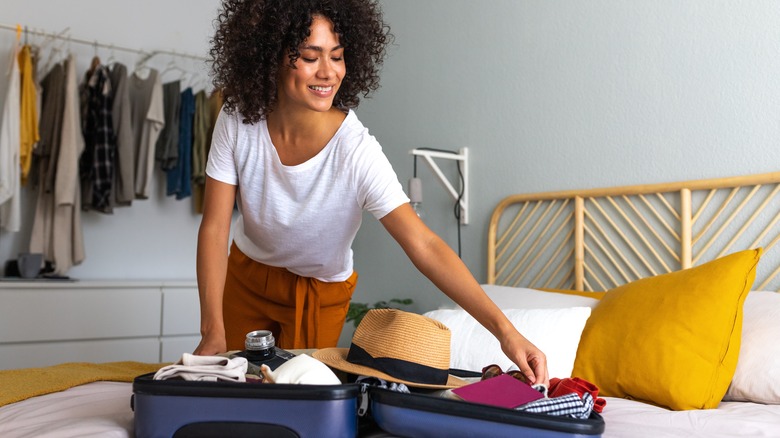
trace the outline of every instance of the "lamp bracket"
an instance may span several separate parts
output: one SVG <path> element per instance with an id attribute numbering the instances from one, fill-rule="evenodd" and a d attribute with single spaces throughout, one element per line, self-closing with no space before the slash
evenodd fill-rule
<path id="1" fill-rule="evenodd" d="M 460 198 L 459 206 L 460 206 L 460 221 L 463 225 L 468 224 L 468 183 L 469 179 L 468 164 L 468 148 L 459 148 L 459 153 L 451 153 L 429 150 L 418 148 L 410 150 L 410 154 L 422 157 L 426 163 L 431 169 L 440 182 L 456 201 Z M 460 191 L 455 189 L 434 160 L 434 158 L 461 161 L 461 171 L 463 176 L 462 185 L 463 196 L 460 197 Z"/>

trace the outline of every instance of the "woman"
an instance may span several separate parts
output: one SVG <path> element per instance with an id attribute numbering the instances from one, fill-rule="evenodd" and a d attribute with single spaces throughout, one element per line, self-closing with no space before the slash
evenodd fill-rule
<path id="1" fill-rule="evenodd" d="M 378 73 L 390 35 L 374 0 L 228 0 L 224 2 L 212 48 L 216 86 L 223 91 L 225 105 L 215 127 L 208 163 L 203 216 L 198 238 L 197 270 L 201 304 L 201 341 L 194 353 L 206 355 L 242 348 L 245 334 L 254 329 L 271 329 L 281 348 L 319 348 L 336 346 L 357 279 L 353 266 L 351 246 L 365 210 L 371 212 L 397 241 L 418 269 L 499 339 L 503 350 L 532 382 L 548 382 L 546 359 L 543 353 L 520 334 L 482 290 L 458 256 L 417 217 L 381 148 L 351 110 L 359 104 L 359 96 L 378 89 Z M 227 248 L 234 203 L 239 213 L 229 254 Z"/>

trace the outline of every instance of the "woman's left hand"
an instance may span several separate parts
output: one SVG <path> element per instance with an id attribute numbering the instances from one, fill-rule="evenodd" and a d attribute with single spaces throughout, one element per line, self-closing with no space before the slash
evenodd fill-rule
<path id="1" fill-rule="evenodd" d="M 543 384 L 549 387 L 549 377 L 546 357 L 543 352 L 518 332 L 514 332 L 516 333 L 500 339 L 502 351 L 518 366 L 520 371 L 528 380 L 532 384 Z"/>

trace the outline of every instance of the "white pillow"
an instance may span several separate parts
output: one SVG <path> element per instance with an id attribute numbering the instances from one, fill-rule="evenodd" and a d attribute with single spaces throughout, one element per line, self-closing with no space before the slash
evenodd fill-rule
<path id="1" fill-rule="evenodd" d="M 571 307 L 552 309 L 511 309 L 503 311 L 518 330 L 530 341 L 544 352 L 547 358 L 549 376 L 560 378 L 570 377 L 582 331 L 591 311 L 591 307 Z M 451 332 L 451 354 L 450 367 L 463 370 L 480 371 L 487 365 L 497 364 L 505 371 L 514 364 L 502 351 L 497 339 L 464 310 L 453 310 L 441 309 L 425 313 L 425 316 L 438 320 L 447 326 Z"/>
<path id="2" fill-rule="evenodd" d="M 599 301 L 598 299 L 576 295 L 544 291 L 534 289 L 483 284 L 481 286 L 491 300 L 501 309 L 529 309 L 583 307 L 588 307 L 593 308 Z"/>
<path id="3" fill-rule="evenodd" d="M 747 401 L 768 404 L 780 404 L 780 339 L 780 293 L 761 291 L 751 291 L 746 298 L 744 305 L 742 339 L 738 362 L 735 373 L 730 386 L 724 398 L 725 401 Z"/>

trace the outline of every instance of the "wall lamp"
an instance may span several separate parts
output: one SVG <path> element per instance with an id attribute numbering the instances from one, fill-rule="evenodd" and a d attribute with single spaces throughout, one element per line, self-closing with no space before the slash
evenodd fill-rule
<path id="1" fill-rule="evenodd" d="M 417 157 L 423 158 L 440 182 L 453 198 L 456 203 L 454 207 L 455 215 L 460 224 L 464 225 L 468 224 L 468 148 L 462 148 L 457 152 L 437 149 L 425 148 L 418 148 L 410 150 L 410 154 L 415 157 L 413 178 L 409 182 L 409 195 L 411 203 L 418 215 L 421 215 L 422 193 L 422 188 L 421 181 L 417 176 Z M 456 161 L 460 178 L 459 185 L 459 190 L 456 190 L 433 159 L 443 159 Z"/>

